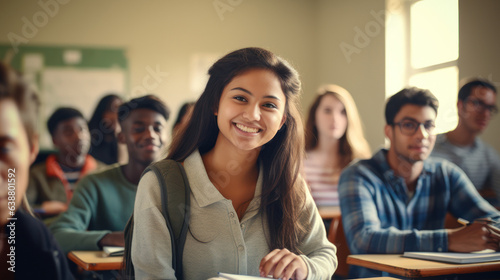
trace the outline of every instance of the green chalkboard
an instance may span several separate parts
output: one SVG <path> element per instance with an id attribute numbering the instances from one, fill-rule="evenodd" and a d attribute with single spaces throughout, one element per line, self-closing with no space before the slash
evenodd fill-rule
<path id="1" fill-rule="evenodd" d="M 10 56 L 13 56 L 10 62 L 11 66 L 20 71 L 23 71 L 22 61 L 25 55 L 35 53 L 43 56 L 45 65 L 47 67 L 67 67 L 90 68 L 120 68 L 124 70 L 128 70 L 128 63 L 125 50 L 118 48 L 96 48 L 72 46 L 20 46 L 16 54 L 10 45 L 0 45 L 0 57 L 3 61 Z M 79 63 L 73 64 L 64 62 L 64 54 L 68 51 L 77 51 L 81 53 L 81 59 Z"/>

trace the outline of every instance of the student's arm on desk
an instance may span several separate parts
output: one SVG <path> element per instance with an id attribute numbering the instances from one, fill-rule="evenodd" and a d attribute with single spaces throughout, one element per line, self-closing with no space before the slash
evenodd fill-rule
<path id="1" fill-rule="evenodd" d="M 451 195 L 449 208 L 452 215 L 456 217 L 463 218 L 470 221 L 476 221 L 466 226 L 455 229 L 448 230 L 448 241 L 449 251 L 460 252 L 469 252 L 490 249 L 497 251 L 499 248 L 500 236 L 499 238 L 500 230 L 486 223 L 476 222 L 481 219 L 488 218 L 497 225 L 500 221 L 500 212 L 484 199 L 480 195 L 468 178 L 459 168 L 451 164 L 448 168 Z"/>
<path id="2" fill-rule="evenodd" d="M 105 235 L 112 232 L 107 230 L 97 231 L 87 231 L 93 213 L 96 213 L 96 196 L 95 189 L 90 181 L 84 178 L 79 182 L 67 211 L 61 214 L 57 220 L 50 225 L 50 229 L 56 239 L 65 253 L 77 250 L 88 250 L 92 251 L 101 250 L 98 243 Z"/>
<path id="3" fill-rule="evenodd" d="M 494 151 L 491 155 L 492 159 L 493 158 L 490 173 L 491 171 L 489 182 L 489 184 L 494 191 L 496 195 L 497 200 L 500 201 L 500 157 L 497 152 L 493 150 Z"/>
<path id="4" fill-rule="evenodd" d="M 100 241 L 99 239 L 98 245 L 99 247 L 110 246 L 125 247 L 124 232 L 122 231 L 119 232 L 112 232 L 105 235 L 104 236 Z"/>
<path id="5" fill-rule="evenodd" d="M 455 229 L 449 229 L 448 240 L 448 247 L 449 251 L 458 252 L 469 252 L 480 251 L 486 249 L 491 249 L 495 251 L 499 251 L 500 235 L 500 231 L 497 227 L 489 226 L 485 223 L 475 222 L 472 224 Z"/>

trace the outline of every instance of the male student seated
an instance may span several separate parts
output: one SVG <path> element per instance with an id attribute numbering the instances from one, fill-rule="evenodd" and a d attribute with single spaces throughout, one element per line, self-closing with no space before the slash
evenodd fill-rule
<path id="1" fill-rule="evenodd" d="M 162 149 L 166 144 L 167 134 L 166 123 L 169 117 L 169 110 L 165 104 L 154 96 L 150 95 L 130 100 L 119 107 L 119 119 L 122 130 L 118 136 L 118 140 L 127 146 L 129 157 L 128 163 L 124 165 L 115 165 L 106 170 L 89 175 L 80 181 L 67 211 L 62 215 L 49 227 L 64 252 L 75 250 L 100 250 L 104 246 L 124 246 L 124 239 L 123 230 L 133 211 L 137 185 L 144 169 L 161 155 Z"/>
<path id="2" fill-rule="evenodd" d="M 496 104 L 497 90 L 491 83 L 481 80 L 473 80 L 464 85 L 459 91 L 457 104 L 458 114 L 458 124 L 455 129 L 446 133 L 438 135 L 436 140 L 436 144 L 431 156 L 439 157 L 447 159 L 458 165 L 464 171 L 483 197 L 496 207 L 500 209 L 500 158 L 496 150 L 484 142 L 478 137 L 487 127 L 491 119 L 498 111 Z"/>
<path id="3" fill-rule="evenodd" d="M 371 159 L 359 161 L 345 169 L 340 177 L 339 188 L 340 203 L 344 228 L 349 248 L 352 254 L 401 254 L 406 251 L 469 252 L 487 249 L 498 250 L 500 239 L 489 232 L 494 230 L 491 226 L 475 222 L 469 226 L 451 230 L 443 228 L 447 212 L 472 222 L 479 218 L 490 217 L 500 222 L 499 212 L 481 197 L 468 178 L 457 166 L 447 160 L 428 158 L 436 138 L 434 131 L 438 105 L 438 101 L 429 91 L 416 88 L 406 88 L 389 98 L 385 110 L 386 123 L 385 134 L 390 139 L 390 149 L 380 149 Z M 352 266 L 350 276 L 359 277 L 382 276 L 382 272 Z"/>
<path id="4" fill-rule="evenodd" d="M 56 215 L 66 210 L 69 203 L 73 195 L 73 191 L 77 181 L 90 172 L 101 166 L 95 159 L 88 154 L 90 143 L 90 136 L 87 123 L 80 111 L 76 109 L 67 107 L 63 107 L 56 110 L 48 119 L 47 126 L 52 138 L 53 144 L 58 150 L 57 154 L 50 155 L 44 162 L 35 165 L 31 168 L 29 185 L 27 191 L 27 197 L 30 204 L 41 216 L 45 218 Z"/>

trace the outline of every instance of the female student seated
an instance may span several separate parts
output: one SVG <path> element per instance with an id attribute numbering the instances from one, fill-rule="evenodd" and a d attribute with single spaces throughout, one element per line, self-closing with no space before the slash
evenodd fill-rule
<path id="1" fill-rule="evenodd" d="M 289 279 L 330 279 L 337 266 L 334 245 L 328 242 L 321 218 L 303 180 L 299 175 L 303 150 L 303 135 L 301 121 L 297 107 L 300 84 L 297 72 L 285 61 L 266 50 L 258 48 L 247 48 L 232 52 L 217 61 L 209 70 L 210 78 L 204 91 L 196 104 L 189 122 L 174 139 L 167 157 L 183 163 L 191 188 L 191 218 L 189 230 L 183 253 L 183 269 L 184 279 L 205 279 L 216 276 L 220 272 Z M 137 279 L 150 278 L 175 279 L 172 263 L 172 257 L 169 233 L 160 210 L 160 192 L 157 180 L 153 172 L 146 173 L 139 183 L 134 212 L 135 225 L 132 247 L 132 258 Z"/>
<path id="2" fill-rule="evenodd" d="M 330 206 L 339 205 L 337 186 L 342 169 L 348 165 L 351 161 L 357 158 L 369 158 L 371 154 L 369 146 L 363 134 L 361 122 L 355 103 L 348 91 L 337 85 L 332 84 L 319 87 L 318 95 L 310 107 L 306 124 L 306 156 L 304 162 L 304 177 L 310 188 L 313 198 L 318 206 Z"/>

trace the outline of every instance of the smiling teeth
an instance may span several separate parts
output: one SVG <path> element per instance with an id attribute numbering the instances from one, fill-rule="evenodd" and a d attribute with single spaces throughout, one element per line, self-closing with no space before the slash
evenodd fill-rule
<path id="1" fill-rule="evenodd" d="M 236 124 L 237 128 L 238 128 L 243 131 L 246 132 L 250 133 L 254 133 L 258 132 L 258 129 L 256 128 L 251 128 L 240 124 Z"/>

